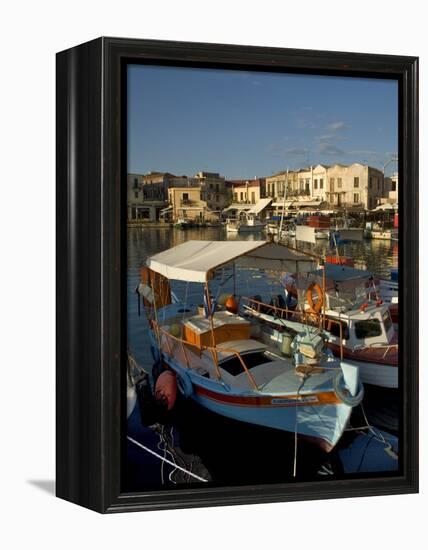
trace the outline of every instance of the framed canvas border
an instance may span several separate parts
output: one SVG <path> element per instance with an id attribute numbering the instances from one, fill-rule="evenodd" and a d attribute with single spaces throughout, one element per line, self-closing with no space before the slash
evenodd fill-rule
<path id="1" fill-rule="evenodd" d="M 56 152 L 57 208 L 57 411 L 56 492 L 59 497 L 100 512 L 112 512 L 192 507 L 411 493 L 418 492 L 418 58 L 412 57 L 177 42 L 100 38 L 57 54 L 57 147 Z M 400 386 L 402 390 L 400 445 L 401 466 L 399 475 L 383 477 L 372 475 L 357 479 L 220 487 L 185 487 L 175 490 L 122 493 L 121 486 L 125 424 L 123 382 L 124 356 L 126 349 L 126 307 L 124 283 L 126 272 L 126 68 L 129 63 L 253 70 L 258 71 L 397 79 L 399 87 L 399 216 Z"/>

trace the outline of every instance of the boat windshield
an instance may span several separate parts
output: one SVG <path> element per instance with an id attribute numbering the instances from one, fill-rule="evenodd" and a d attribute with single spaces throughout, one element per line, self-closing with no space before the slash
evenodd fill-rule
<path id="1" fill-rule="evenodd" d="M 355 321 L 355 334 L 356 338 L 361 339 L 380 336 L 382 333 L 381 323 L 380 323 L 379 319 L 369 319 L 361 321 Z"/>

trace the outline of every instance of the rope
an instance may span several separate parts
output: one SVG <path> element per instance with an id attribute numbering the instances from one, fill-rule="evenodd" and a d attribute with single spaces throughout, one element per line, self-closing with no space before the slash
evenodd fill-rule
<path id="1" fill-rule="evenodd" d="M 183 468 L 177 464 L 175 464 L 171 461 L 163 457 L 154 451 L 147 447 L 143 445 L 129 436 L 126 436 L 128 440 L 144 450 L 155 456 L 166 463 L 173 467 L 182 471 L 188 475 L 202 482 L 208 482 L 208 480 L 201 477 Z"/>
<path id="2" fill-rule="evenodd" d="M 296 398 L 295 411 L 295 419 L 294 442 L 294 448 L 293 471 L 293 477 L 296 477 L 297 471 L 297 437 L 298 415 L 298 411 L 297 402 L 298 400 Z M 309 376 L 305 374 L 300 385 L 297 391 L 297 396 L 299 396 L 300 392 Z"/>

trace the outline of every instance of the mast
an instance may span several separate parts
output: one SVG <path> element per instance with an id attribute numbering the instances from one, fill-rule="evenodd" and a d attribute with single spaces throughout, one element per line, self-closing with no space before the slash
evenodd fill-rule
<path id="1" fill-rule="evenodd" d="M 287 167 L 285 186 L 283 192 L 283 201 L 281 217 L 279 230 L 278 239 L 279 241 L 281 238 L 283 224 L 284 214 L 285 209 L 286 189 L 288 189 L 288 174 L 289 170 Z"/>

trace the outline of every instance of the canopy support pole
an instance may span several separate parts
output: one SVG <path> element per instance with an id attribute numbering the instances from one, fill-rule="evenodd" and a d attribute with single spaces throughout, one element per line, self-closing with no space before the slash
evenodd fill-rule
<path id="1" fill-rule="evenodd" d="M 322 268 L 322 291 L 323 295 L 322 306 L 322 327 L 324 330 L 325 326 L 325 305 L 326 300 L 325 296 L 326 290 L 326 280 L 325 265 L 325 261 L 323 261 Z"/>
<path id="2" fill-rule="evenodd" d="M 214 327 L 213 317 L 214 313 L 212 309 L 212 304 L 209 289 L 208 281 L 206 278 L 205 285 L 205 290 L 207 306 L 210 321 L 211 337 L 211 344 L 213 351 L 212 353 L 215 366 L 216 372 L 218 379 L 221 379 L 221 375 L 219 370 L 218 361 L 218 356 L 216 348 L 215 336 Z"/>

